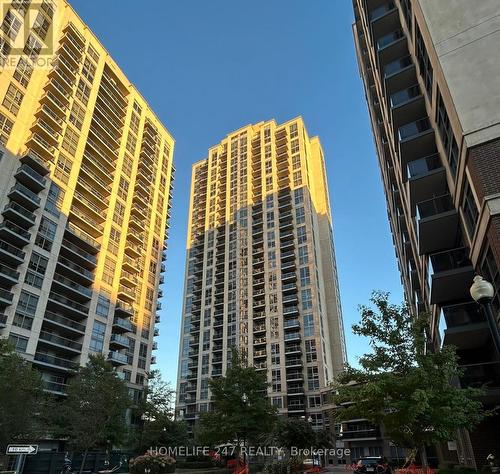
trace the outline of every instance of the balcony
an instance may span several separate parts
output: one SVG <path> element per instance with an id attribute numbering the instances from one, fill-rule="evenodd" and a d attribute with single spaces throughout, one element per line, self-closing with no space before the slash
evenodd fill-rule
<path id="1" fill-rule="evenodd" d="M 133 324 L 132 324 L 130 320 L 118 317 L 114 317 L 113 322 L 113 331 L 118 333 L 127 332 L 133 332 L 134 330 Z"/>
<path id="2" fill-rule="evenodd" d="M 65 239 L 63 239 L 62 244 L 62 249 L 68 256 L 71 260 L 75 259 L 78 263 L 86 268 L 93 268 L 97 265 L 97 260 L 96 256 L 89 253 L 72 243 Z"/>
<path id="3" fill-rule="evenodd" d="M 288 284 L 292 281 L 296 281 L 296 273 L 294 272 L 288 272 L 286 273 L 282 273 L 282 282 L 286 283 L 284 284 Z"/>
<path id="4" fill-rule="evenodd" d="M 125 252 L 129 255 L 137 258 L 141 256 L 142 252 L 142 247 L 138 245 L 127 242 L 125 246 Z"/>
<path id="5" fill-rule="evenodd" d="M 445 194 L 417 204 L 418 231 L 419 245 L 419 254 L 423 255 L 454 247 L 458 241 L 459 225 L 458 213 L 453 204 L 450 194 Z"/>
<path id="6" fill-rule="evenodd" d="M 440 154 L 437 153 L 409 162 L 407 166 L 408 186 L 410 198 L 410 205 L 413 216 L 415 214 L 417 203 L 430 199 L 431 197 L 445 194 L 447 189 L 446 174 L 439 155 Z"/>
<path id="7" fill-rule="evenodd" d="M 133 317 L 135 313 L 133 306 L 131 304 L 124 302 L 120 301 L 116 303 L 115 309 L 115 313 L 116 315 L 120 315 L 123 317 Z"/>
<path id="8" fill-rule="evenodd" d="M 304 412 L 305 410 L 305 404 L 303 403 L 288 403 L 287 408 L 289 413 L 292 412 Z"/>
<path id="9" fill-rule="evenodd" d="M 81 304 L 75 302 L 59 294 L 55 293 L 51 291 L 48 298 L 48 305 L 54 306 L 63 313 L 66 313 L 71 316 L 79 316 L 83 318 L 87 317 L 89 310 L 89 308 Z"/>
<path id="10" fill-rule="evenodd" d="M 0 288 L 0 307 L 4 307 L 9 306 L 12 304 L 13 297 L 13 293 L 9 291 L 2 288 Z"/>
<path id="11" fill-rule="evenodd" d="M 71 360 L 62 358 L 49 354 L 41 352 L 36 352 L 34 358 L 34 364 L 41 365 L 65 371 L 76 371 L 78 368 L 78 363 Z"/>
<path id="12" fill-rule="evenodd" d="M 45 162 L 42 158 L 37 155 L 33 153 L 29 153 L 20 158 L 20 162 L 29 166 L 38 173 L 43 176 L 47 175 L 49 171 Z"/>
<path id="13" fill-rule="evenodd" d="M 85 325 L 79 323 L 71 319 L 55 313 L 46 310 L 44 318 L 44 325 L 52 326 L 58 329 L 59 331 L 79 336 L 83 336 L 85 333 Z"/>
<path id="14" fill-rule="evenodd" d="M 75 282 L 70 279 L 56 273 L 55 272 L 53 280 L 53 286 L 57 287 L 58 291 L 63 292 L 65 294 L 74 298 L 81 302 L 86 302 L 90 300 L 92 296 L 92 289 L 84 286 Z"/>
<path id="15" fill-rule="evenodd" d="M 377 428 L 371 428 L 369 429 L 359 429 L 347 431 L 341 431 L 339 435 L 341 440 L 358 441 L 375 440 L 381 437 L 380 430 Z"/>
<path id="16" fill-rule="evenodd" d="M 287 306 L 283 308 L 283 315 L 286 316 L 298 315 L 299 313 L 299 307 L 294 305 L 292 306 Z"/>
<path id="17" fill-rule="evenodd" d="M 290 344 L 285 347 L 285 353 L 286 355 L 290 354 L 294 354 L 301 353 L 301 348 L 300 344 Z"/>
<path id="18" fill-rule="evenodd" d="M 263 357 L 267 357 L 267 353 L 266 349 L 261 349 L 259 350 L 255 350 L 253 354 L 254 359 Z"/>
<path id="19" fill-rule="evenodd" d="M 31 234 L 26 230 L 11 221 L 6 220 L 0 223 L 0 236 L 3 240 L 11 243 L 18 246 L 22 247 L 29 244 L 31 238 Z"/>
<path id="20" fill-rule="evenodd" d="M 49 392 L 56 395 L 63 395 L 63 396 L 67 394 L 67 384 L 52 381 L 48 380 L 42 380 L 42 384 L 44 391 Z"/>
<path id="21" fill-rule="evenodd" d="M 399 154 L 402 161 L 402 166 L 405 167 L 409 162 L 417 159 L 423 156 L 431 155 L 436 151 L 434 131 L 427 117 L 406 124 L 398 128 L 399 150 Z"/>
<path id="22" fill-rule="evenodd" d="M 407 42 L 406 41 L 406 36 L 401 28 L 398 28 L 379 38 L 377 44 L 378 61 L 381 67 L 382 66 L 408 54 Z"/>
<path id="23" fill-rule="evenodd" d="M 431 304 L 443 304 L 455 300 L 459 300 L 469 298 L 469 291 L 474 274 L 474 269 L 468 257 L 469 249 L 465 247 L 435 253 L 430 255 L 430 261 L 432 266 L 431 289 Z"/>
<path id="24" fill-rule="evenodd" d="M 287 294 L 288 295 L 291 293 L 296 293 L 297 291 L 297 287 L 296 283 L 283 283 L 282 286 L 282 290 L 283 294 Z"/>
<path id="25" fill-rule="evenodd" d="M 13 266 L 17 266 L 23 263 L 25 256 L 25 252 L 7 242 L 0 240 L 0 257 L 2 262 Z"/>
<path id="26" fill-rule="evenodd" d="M 411 56 L 407 55 L 391 62 L 385 65 L 383 70 L 385 90 L 387 95 L 389 96 L 398 91 L 404 90 L 417 82 L 414 63 Z"/>
<path id="27" fill-rule="evenodd" d="M 37 193 L 44 189 L 46 184 L 45 178 L 36 171 L 26 164 L 22 164 L 18 169 L 14 175 L 17 181 L 33 191 Z"/>
<path id="28" fill-rule="evenodd" d="M 491 334 L 487 323 L 477 303 L 473 302 L 469 303 L 457 304 L 444 306 L 441 310 L 445 320 L 447 327 L 444 332 L 444 339 L 443 344 L 456 346 L 460 350 L 475 349 L 485 347 L 491 339 Z"/>
<path id="29" fill-rule="evenodd" d="M 79 207 L 76 207 L 76 201 L 74 201 L 72 206 L 70 210 L 70 214 L 71 218 L 70 223 L 74 223 L 83 230 L 92 237 L 95 238 L 102 236 L 103 232 L 103 225 L 99 222 L 87 212 L 82 211 Z M 101 215 L 98 221 L 102 221 L 104 219 Z M 96 216 L 94 212 L 92 212 L 92 216 Z"/>
<path id="30" fill-rule="evenodd" d="M 303 376 L 302 371 L 291 371 L 286 373 L 286 381 L 288 382 L 297 381 L 301 381 L 303 380 Z"/>
<path id="31" fill-rule="evenodd" d="M 14 269 L 0 262 L 0 282 L 5 285 L 10 287 L 18 283 L 19 275 L 21 274 Z"/>
<path id="32" fill-rule="evenodd" d="M 128 337 L 118 334 L 111 334 L 110 343 L 109 342 L 110 347 L 120 349 L 128 349 L 130 345 Z"/>
<path id="33" fill-rule="evenodd" d="M 16 202 L 25 208 L 33 211 L 39 207 L 40 203 L 40 199 L 36 194 L 26 187 L 20 183 L 16 183 L 9 191 L 8 196 L 11 200 Z"/>
<path id="34" fill-rule="evenodd" d="M 11 201 L 7 204 L 1 214 L 7 219 L 26 229 L 28 229 L 34 225 L 36 218 L 34 214 L 30 211 L 19 204 Z"/>
<path id="35" fill-rule="evenodd" d="M 117 294 L 120 299 L 128 300 L 130 302 L 135 301 L 136 296 L 134 290 L 125 286 L 121 284 L 120 284 L 118 289 L 118 293 Z"/>
<path id="36" fill-rule="evenodd" d="M 295 367 L 302 366 L 302 359 L 298 357 L 293 357 L 291 358 L 287 358 L 285 362 L 285 366 L 288 367 Z"/>
<path id="37" fill-rule="evenodd" d="M 110 351 L 108 354 L 107 360 L 113 365 L 118 366 L 123 365 L 127 365 L 128 363 L 128 359 L 126 354 L 118 352 L 119 351 Z"/>
<path id="38" fill-rule="evenodd" d="M 300 332 L 288 332 L 290 333 L 285 333 L 284 338 L 285 341 L 300 341 L 301 337 L 301 336 Z"/>
<path id="39" fill-rule="evenodd" d="M 492 404 L 498 403 L 498 398 L 500 395 L 500 362 L 496 361 L 488 362 L 462 365 L 459 367 L 465 372 L 460 379 L 462 387 L 466 387 L 483 388 L 487 393 L 481 397 L 483 403 Z"/>
<path id="40" fill-rule="evenodd" d="M 81 247 L 89 253 L 95 255 L 93 254 L 97 254 L 100 249 L 100 243 L 96 239 L 73 223 L 68 220 L 65 231 L 65 236 L 68 240 L 73 242 L 79 247 Z"/>
<path id="41" fill-rule="evenodd" d="M 57 334 L 42 330 L 39 335 L 39 345 L 47 345 L 58 349 L 67 351 L 71 353 L 80 353 L 82 348 L 82 344 L 69 338 L 63 337 Z"/>
<path id="42" fill-rule="evenodd" d="M 60 255 L 57 262 L 58 267 L 57 272 L 65 275 L 76 281 L 80 282 L 87 286 L 91 285 L 94 280 L 94 276 L 92 272 L 81 266 L 74 263 L 70 260 Z"/>
<path id="43" fill-rule="evenodd" d="M 391 95 L 389 100 L 393 127 L 396 130 L 404 124 L 411 122 L 417 118 L 424 116 L 426 111 L 425 106 L 425 101 L 417 83 L 407 88 L 396 92 Z"/>
<path id="44" fill-rule="evenodd" d="M 298 319 L 289 319 L 291 320 L 286 320 L 284 323 L 284 329 L 287 330 L 293 330 L 300 329 L 300 323 Z"/>

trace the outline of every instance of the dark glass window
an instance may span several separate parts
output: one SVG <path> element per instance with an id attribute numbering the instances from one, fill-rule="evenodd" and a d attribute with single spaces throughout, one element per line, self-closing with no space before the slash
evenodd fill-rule
<path id="1" fill-rule="evenodd" d="M 424 41 L 419 28 L 417 24 L 416 29 L 416 54 L 420 70 L 420 74 L 423 78 L 428 97 L 431 102 L 432 98 L 433 69 L 431 65 Z"/>
<path id="2" fill-rule="evenodd" d="M 470 238 L 472 239 L 475 229 L 478 220 L 479 214 L 478 208 L 470 185 L 468 180 L 466 178 L 464 193 L 462 201 L 462 208 L 464 216 L 464 221 Z"/>
<path id="3" fill-rule="evenodd" d="M 437 94 L 436 121 L 440 138 L 446 154 L 447 160 L 453 175 L 455 177 L 458 165 L 459 153 L 458 146 L 452 130 L 450 120 L 441 95 L 438 88 Z"/>

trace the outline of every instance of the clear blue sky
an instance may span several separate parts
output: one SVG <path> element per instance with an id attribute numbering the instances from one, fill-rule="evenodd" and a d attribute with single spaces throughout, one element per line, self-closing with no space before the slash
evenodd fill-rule
<path id="1" fill-rule="evenodd" d="M 280 122 L 302 114 L 310 135 L 319 135 L 325 152 L 334 222 L 334 233 L 349 360 L 353 361 L 368 348 L 364 342 L 351 335 L 350 327 L 358 318 L 357 304 L 366 303 L 373 288 L 390 291 L 395 302 L 403 297 L 388 225 L 385 203 L 362 86 L 357 67 L 351 31 L 352 5 L 349 0 L 258 0 L 250 2 L 231 0 L 152 0 L 145 2 L 126 0 L 69 0 L 76 10 L 97 36 L 129 78 L 138 88 L 176 140 L 174 159 L 177 172 L 175 185 L 162 315 L 157 360 L 165 378 L 175 384 L 182 303 L 187 217 L 191 164 L 204 157 L 209 147 L 218 142 L 229 132 L 244 125 L 274 118 Z"/>

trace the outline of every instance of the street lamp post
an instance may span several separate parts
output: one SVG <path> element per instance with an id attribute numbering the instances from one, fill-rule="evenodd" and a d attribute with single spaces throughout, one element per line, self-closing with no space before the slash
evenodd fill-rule
<path id="1" fill-rule="evenodd" d="M 473 283 L 470 289 L 470 293 L 472 297 L 481 307 L 485 314 L 491 333 L 496 350 L 497 358 L 500 358 L 500 334 L 498 324 L 495 317 L 491 303 L 494 295 L 494 288 L 492 284 L 479 275 L 476 275 L 473 280 Z"/>

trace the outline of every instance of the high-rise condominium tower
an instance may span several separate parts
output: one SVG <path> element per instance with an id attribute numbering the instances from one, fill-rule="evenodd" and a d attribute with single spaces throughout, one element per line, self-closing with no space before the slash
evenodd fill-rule
<path id="1" fill-rule="evenodd" d="M 486 319 L 470 296 L 469 289 L 476 272 L 494 284 L 493 310 L 498 319 L 500 304 L 500 96 L 498 85 L 500 30 L 498 26 L 500 3 L 495 0 L 472 2 L 465 0 L 434 1 L 430 0 L 354 0 L 355 19 L 354 34 L 359 64 L 364 83 L 387 201 L 394 242 L 407 300 L 415 312 L 425 310 L 431 313 L 432 319 L 429 335 L 436 348 L 442 343 L 456 345 L 464 373 L 460 381 L 463 386 L 486 386 L 486 394 L 482 399 L 487 407 L 500 405 L 500 364 Z M 458 450 L 444 454 L 451 459 L 474 466 L 484 464 L 488 454 L 498 448 L 500 422 L 498 417 L 489 417 L 473 432 L 459 436 Z"/>
<path id="2" fill-rule="evenodd" d="M 199 413 L 209 409 L 210 397 L 208 382 L 210 378 L 224 375 L 230 361 L 231 347 L 237 347 L 251 365 L 266 373 L 270 384 L 269 395 L 282 414 L 311 417 L 315 426 L 322 426 L 321 391 L 332 377 L 342 369 L 346 357 L 333 242 L 332 225 L 322 147 L 317 137 L 309 138 L 301 117 L 280 125 L 270 121 L 247 126 L 230 134 L 219 144 L 209 149 L 208 158 L 193 164 L 189 221 L 185 292 L 179 366 L 177 411 L 192 425 Z"/>
<path id="3" fill-rule="evenodd" d="M 64 394 L 68 379 L 79 364 L 84 364 L 91 353 L 103 353 L 129 383 L 132 395 L 139 398 L 153 357 L 158 288 L 161 278 L 165 233 L 170 204 L 173 139 L 88 28 L 65 1 L 44 1 L 35 3 L 27 1 L 3 2 L 0 32 L 2 68 L 0 79 L 0 337 L 9 338 L 18 350 L 41 371 L 45 388 L 57 394 Z"/>

